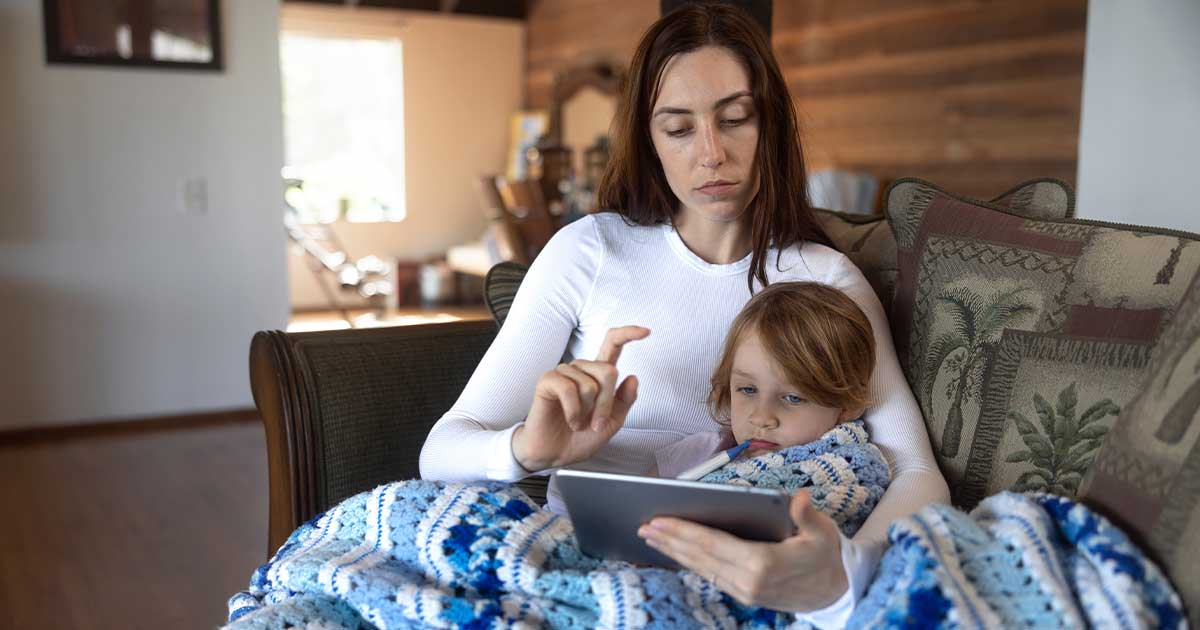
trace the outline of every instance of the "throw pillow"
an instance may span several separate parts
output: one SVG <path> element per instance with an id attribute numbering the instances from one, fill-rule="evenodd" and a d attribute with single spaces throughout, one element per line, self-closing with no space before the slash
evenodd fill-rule
<path id="1" fill-rule="evenodd" d="M 1167 572 L 1189 608 L 1191 625 L 1200 628 L 1200 564 L 1190 552 L 1200 547 L 1200 274 L 1195 276 L 1183 300 L 1156 347 L 1147 378 L 1132 401 L 1128 403 L 1119 423 L 1111 430 L 1083 484 L 1080 495 L 1084 501 L 1120 525 L 1147 549 Z"/>
<path id="2" fill-rule="evenodd" d="M 928 182 L 904 178 L 887 191 L 887 213 L 897 244 L 898 272 L 891 319 L 898 355 L 923 413 L 936 456 L 951 487 L 955 505 L 970 510 L 982 498 L 1001 490 L 1044 490 L 1074 497 L 1108 430 L 1137 392 L 1163 322 L 1171 318 L 1188 282 L 1200 266 L 1200 237 L 1191 234 L 1067 219 L 1029 219 L 996 206 L 953 195 Z"/>
<path id="3" fill-rule="evenodd" d="M 863 273 L 876 292 L 886 312 L 890 307 L 897 277 L 896 242 L 891 230 L 887 229 L 885 215 L 850 214 L 817 208 L 816 218 L 839 250 L 848 256 Z M 1019 184 L 990 202 L 994 206 L 1025 218 L 1062 219 L 1073 217 L 1074 209 L 1074 193 L 1070 186 L 1060 180 L 1044 178 L 1032 180 Z"/>
<path id="4" fill-rule="evenodd" d="M 1073 189 L 1063 181 L 1051 178 L 1039 178 L 1022 183 L 992 200 L 992 204 L 1006 208 L 1013 213 L 1026 218 L 1052 220 L 1074 218 L 1075 200 Z"/>
<path id="5" fill-rule="evenodd" d="M 878 296 L 885 310 L 889 308 L 896 281 L 896 253 L 895 240 L 887 226 L 883 215 L 866 215 L 845 213 L 816 208 L 815 215 L 818 222 L 833 242 L 836 248 L 847 256 L 862 272 Z"/>
<path id="6" fill-rule="evenodd" d="M 528 269 L 526 265 L 509 261 L 505 261 L 497 264 L 491 268 L 485 276 L 484 285 L 484 300 L 498 327 L 503 325 L 517 291 Z"/>

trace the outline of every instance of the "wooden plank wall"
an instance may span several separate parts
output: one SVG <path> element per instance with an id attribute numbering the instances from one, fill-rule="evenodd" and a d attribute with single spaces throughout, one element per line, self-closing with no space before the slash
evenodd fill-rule
<path id="1" fill-rule="evenodd" d="M 868 172 L 885 181 L 904 176 L 924 177 L 962 194 L 986 198 L 999 194 L 1021 179 L 1050 176 L 1075 184 L 1086 20 L 1086 0 L 997 1 L 969 0 L 775 0 L 773 46 L 798 109 L 810 168 L 838 168 Z M 641 34 L 658 16 L 657 0 L 538 0 L 528 14 L 526 96 L 529 107 L 547 106 L 556 74 L 574 64 L 603 56 L 627 65 Z"/>

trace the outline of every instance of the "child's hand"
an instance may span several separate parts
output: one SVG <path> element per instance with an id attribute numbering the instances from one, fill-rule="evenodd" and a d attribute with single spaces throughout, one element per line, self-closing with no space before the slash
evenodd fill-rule
<path id="1" fill-rule="evenodd" d="M 628 342 L 645 338 L 651 332 L 644 327 L 626 326 L 609 330 L 595 361 L 577 360 L 559 366 L 543 375 L 538 381 L 533 402 L 524 425 L 518 428 L 512 439 L 512 451 L 519 464 L 527 470 L 534 471 L 563 466 L 587 459 L 606 443 L 623 425 L 629 409 L 636 399 L 637 378 L 629 375 L 618 388 L 616 363 L 622 348 Z"/>

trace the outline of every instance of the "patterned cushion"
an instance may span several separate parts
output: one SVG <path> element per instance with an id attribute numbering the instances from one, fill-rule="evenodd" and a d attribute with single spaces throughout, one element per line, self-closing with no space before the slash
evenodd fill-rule
<path id="1" fill-rule="evenodd" d="M 1200 275 L 1195 277 L 1171 322 L 1166 327 L 1152 357 L 1147 378 L 1101 448 L 1080 493 L 1083 500 L 1111 518 L 1156 555 L 1188 605 L 1192 627 L 1200 627 L 1200 564 L 1189 552 L 1200 547 Z"/>
<path id="2" fill-rule="evenodd" d="M 890 306 L 895 287 L 897 274 L 895 239 L 891 230 L 887 229 L 884 215 L 849 214 L 817 208 L 816 217 L 839 251 L 847 255 L 859 268 L 878 295 L 886 311 Z M 1026 181 L 989 202 L 1012 213 L 1028 218 L 1063 219 L 1072 217 L 1074 210 L 1074 194 L 1070 186 L 1060 180 L 1045 178 Z"/>
<path id="3" fill-rule="evenodd" d="M 889 308 L 896 281 L 896 257 L 895 240 L 887 226 L 883 215 L 868 215 L 844 213 L 818 208 L 815 213 L 817 219 L 839 251 L 847 255 L 862 272 L 877 294 L 885 309 Z"/>
<path id="4" fill-rule="evenodd" d="M 485 276 L 484 285 L 484 299 L 487 306 L 498 326 L 502 326 L 518 289 L 528 269 L 527 265 L 506 261 L 497 264 L 491 268 Z"/>
<path id="5" fill-rule="evenodd" d="M 1137 393 L 1162 324 L 1172 316 L 1188 282 L 1200 266 L 1200 237 L 1185 233 L 1083 221 L 1027 219 L 994 206 L 955 196 L 919 179 L 898 180 L 887 193 L 887 214 L 897 242 L 898 274 L 891 319 L 898 355 L 924 414 L 934 449 L 958 506 L 969 509 L 983 497 L 1001 490 L 1044 490 L 1074 496 L 1109 427 Z"/>
<path id="6" fill-rule="evenodd" d="M 990 203 L 1006 208 L 1013 213 L 1026 218 L 1053 220 L 1074 218 L 1075 200 L 1073 189 L 1063 181 L 1051 178 L 1039 178 L 1019 184 L 1009 191 L 993 199 Z"/>

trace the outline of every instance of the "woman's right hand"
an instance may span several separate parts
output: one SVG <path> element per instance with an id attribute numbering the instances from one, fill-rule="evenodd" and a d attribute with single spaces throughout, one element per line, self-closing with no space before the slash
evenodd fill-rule
<path id="1" fill-rule="evenodd" d="M 636 325 L 609 329 L 595 361 L 577 360 L 557 366 L 539 379 L 530 411 L 523 425 L 514 432 L 511 447 L 517 461 L 525 470 L 534 471 L 563 466 L 587 459 L 603 446 L 623 425 L 629 410 L 636 399 L 637 379 L 630 374 L 618 387 L 616 363 L 622 348 L 628 342 L 642 339 L 650 334 L 650 330 Z"/>

